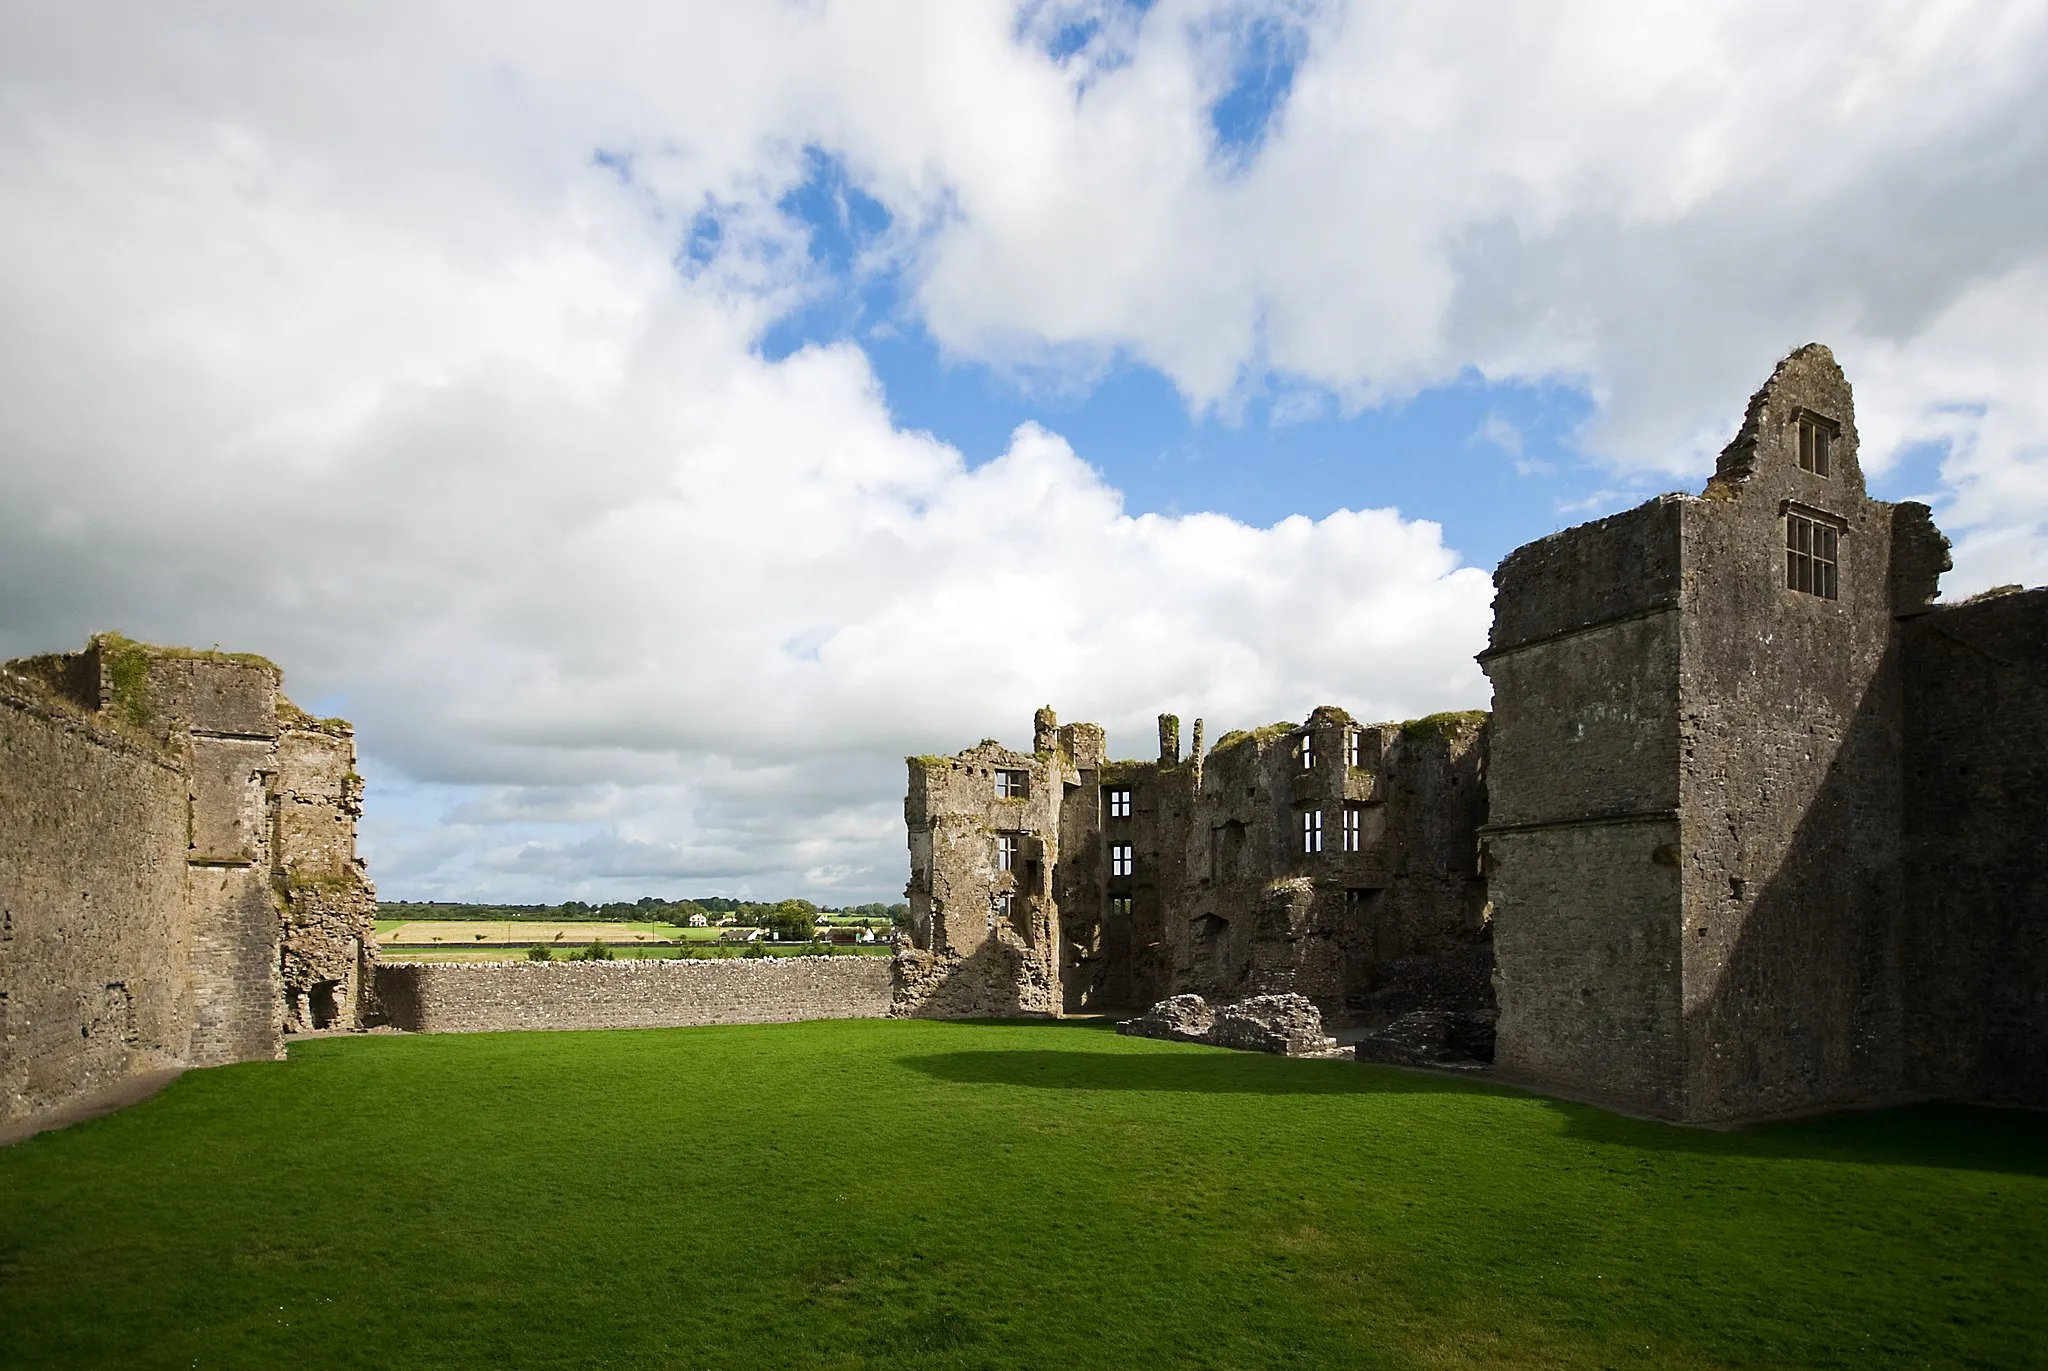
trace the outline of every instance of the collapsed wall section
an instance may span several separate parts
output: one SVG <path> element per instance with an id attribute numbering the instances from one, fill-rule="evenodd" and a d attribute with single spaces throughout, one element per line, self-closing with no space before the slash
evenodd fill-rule
<path id="1" fill-rule="evenodd" d="M 2048 1106 L 2048 865 L 2041 846 L 2048 831 L 2048 589 L 2035 589 L 1939 608 L 1907 620 L 1903 651 L 1907 723 L 1905 738 L 1905 902 L 1912 914 L 1906 958 L 1915 992 L 1909 1014 L 1919 1088 L 1937 1096 Z"/>
<path id="2" fill-rule="evenodd" d="M 442 964 L 386 963 L 376 968 L 376 989 L 396 1028 L 424 1032 L 674 1027 L 888 1016 L 895 991 L 890 959 L 872 956 L 811 957 L 709 960 L 657 959 L 606 962 Z"/>
<path id="3" fill-rule="evenodd" d="M 1041 710 L 1035 724 L 1034 753 L 1013 752 L 991 739 L 951 757 L 910 757 L 905 812 L 912 876 L 907 888 L 912 947 L 899 955 L 903 976 L 898 1012 L 919 1017 L 996 1017 L 1054 1015 L 1061 1011 L 1059 913 L 1052 877 L 1059 860 L 1061 810 L 1073 764 L 1061 747 L 1051 710 Z"/>

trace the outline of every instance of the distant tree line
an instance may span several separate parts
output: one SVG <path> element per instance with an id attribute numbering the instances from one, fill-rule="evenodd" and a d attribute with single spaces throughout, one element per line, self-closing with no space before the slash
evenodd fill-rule
<path id="1" fill-rule="evenodd" d="M 908 905 L 875 902 L 836 908 L 819 906 L 802 899 L 761 902 L 714 896 L 672 900 L 648 895 L 634 901 L 614 901 L 595 904 L 573 899 L 559 904 L 512 905 L 445 902 L 379 901 L 379 919 L 567 922 L 592 921 L 627 923 L 663 922 L 686 927 L 694 914 L 714 924 L 729 916 L 736 925 L 771 929 L 779 936 L 791 929 L 793 940 L 808 939 L 819 920 L 836 923 L 903 924 L 908 920 Z"/>

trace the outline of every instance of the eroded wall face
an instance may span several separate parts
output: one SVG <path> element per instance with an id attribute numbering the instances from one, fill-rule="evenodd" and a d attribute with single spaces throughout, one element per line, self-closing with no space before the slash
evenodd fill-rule
<path id="1" fill-rule="evenodd" d="M 906 815 L 913 868 L 908 889 L 914 948 L 899 958 L 906 972 L 899 998 L 903 1012 L 929 1017 L 1051 1015 L 1061 1012 L 1059 915 L 1051 877 L 1059 861 L 1059 817 L 1067 769 L 1057 750 L 1023 754 L 986 742 L 949 759 L 911 759 Z M 1021 778 L 1024 794 L 1006 794 L 1007 778 Z"/>
<path id="2" fill-rule="evenodd" d="M 25 1117 L 139 1071 L 180 1063 L 188 1052 L 192 1010 L 184 881 L 186 780 L 174 764 L 143 747 L 66 714 L 0 676 L 0 1120 Z"/>
<path id="3" fill-rule="evenodd" d="M 1903 650 L 1907 721 L 1904 862 L 1909 929 L 1906 961 L 1914 994 L 1909 1022 L 1917 1084 L 1927 1094 L 2048 1106 L 2048 784 L 2048 590 L 2038 589 L 1930 612 L 1907 621 Z"/>
<path id="4" fill-rule="evenodd" d="M 354 855 L 354 823 L 361 806 L 350 732 L 340 721 L 309 721 L 280 699 L 277 669 L 260 659 L 150 647 L 108 635 L 81 652 L 26 659 L 0 672 L 0 1113 L 32 1114 L 138 1070 L 277 1057 L 287 1023 L 288 991 L 302 989 L 290 1027 L 359 1027 L 361 968 L 374 922 L 374 896 Z"/>
<path id="5" fill-rule="evenodd" d="M 1484 863 L 1492 909 L 1499 1016 L 1495 1060 L 1505 1073 L 1650 1112 L 1677 1116 L 1683 1109 L 1679 737 L 1681 504 L 1668 499 L 1528 545 L 1504 561 L 1497 575 L 1495 636 L 1482 661 L 1494 685 Z"/>
<path id="6" fill-rule="evenodd" d="M 1686 1118 L 1700 1120 L 1757 1117 L 1895 1097 L 1905 1088 L 1900 951 L 1903 703 L 1894 645 L 1893 507 L 1865 497 L 1849 386 L 1825 350 L 1803 349 L 1785 361 L 1757 397 L 1705 497 L 1685 505 L 1685 580 L 1681 693 L 1685 1002 L 1687 1074 Z M 1788 562 L 1788 520 L 1829 529 L 1835 564 L 1810 592 Z M 1824 434 L 1825 460 L 1801 468 L 1801 429 Z"/>
<path id="7" fill-rule="evenodd" d="M 273 805 L 273 842 L 283 902 L 279 963 L 285 1030 L 294 1032 L 356 1026 L 365 1015 L 377 952 L 373 934 L 376 909 L 375 893 L 355 852 L 355 834 L 362 803 L 362 779 L 355 771 L 354 738 L 344 725 L 329 721 L 284 727 L 278 739 Z"/>

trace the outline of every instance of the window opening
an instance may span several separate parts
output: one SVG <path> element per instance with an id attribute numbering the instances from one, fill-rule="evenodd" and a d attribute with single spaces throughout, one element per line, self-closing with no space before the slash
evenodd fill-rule
<path id="1" fill-rule="evenodd" d="M 1301 736 L 1300 756 L 1303 770 L 1313 769 L 1314 764 L 1314 742 L 1312 733 L 1304 732 Z"/>
<path id="2" fill-rule="evenodd" d="M 995 894 L 992 898 L 995 913 L 1001 918 L 1011 918 L 1013 911 L 1014 897 L 1010 892 Z"/>
<path id="3" fill-rule="evenodd" d="M 1111 865 L 1111 877 L 1131 877 L 1134 873 L 1134 850 L 1132 844 L 1113 844 L 1110 849 Z"/>
<path id="4" fill-rule="evenodd" d="M 1363 731 L 1358 729 L 1349 729 L 1346 733 L 1345 741 L 1347 765 L 1352 768 L 1359 768 L 1363 766 Z"/>
<path id="5" fill-rule="evenodd" d="M 1322 849 L 1322 814 L 1320 810 L 1308 810 L 1301 813 L 1302 852 L 1309 854 L 1320 853 Z"/>
<path id="6" fill-rule="evenodd" d="M 995 772 L 997 798 L 1025 798 L 1028 792 L 1028 772 L 1021 770 L 1002 769 Z"/>
<path id="7" fill-rule="evenodd" d="M 1343 820 L 1342 847 L 1345 852 L 1357 852 L 1362 850 L 1363 806 L 1354 804 L 1347 804 L 1344 809 Z"/>
<path id="8" fill-rule="evenodd" d="M 1801 469 L 1823 477 L 1831 476 L 1831 440 L 1834 435 L 1833 425 L 1817 416 L 1803 414 L 1798 421 L 1798 460 Z"/>
<path id="9" fill-rule="evenodd" d="M 1109 901 L 1111 917 L 1128 921 L 1132 914 L 1133 900 L 1129 897 L 1114 897 Z"/>
<path id="10" fill-rule="evenodd" d="M 1125 788 L 1111 788 L 1106 791 L 1106 806 L 1109 819 L 1129 819 L 1132 815 L 1132 790 Z"/>
<path id="11" fill-rule="evenodd" d="M 1838 530 L 1830 524 L 1794 513 L 1788 513 L 1786 521 L 1787 539 L 1787 587 L 1829 600 L 1838 599 Z"/>
<path id="12" fill-rule="evenodd" d="M 1021 835 L 1006 833 L 997 835 L 996 845 L 997 871 L 1006 872 L 1016 870 L 1021 853 Z"/>

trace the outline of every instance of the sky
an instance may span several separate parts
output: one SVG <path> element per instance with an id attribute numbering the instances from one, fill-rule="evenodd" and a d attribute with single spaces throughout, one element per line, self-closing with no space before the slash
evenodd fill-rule
<path id="1" fill-rule="evenodd" d="M 1339 704 L 1368 719 L 1483 706 L 1492 567 L 1519 543 L 1702 481 L 1776 359 L 1809 340 L 1830 344 L 1856 387 L 1863 462 L 1878 497 L 1927 500 L 1956 545 L 1945 597 L 2048 576 L 2048 3 L 1645 3 L 1641 0 L 905 3 L 255 4 L 0 5 L 0 657 L 77 647 L 93 631 L 270 655 L 300 705 L 353 720 L 369 786 L 360 847 L 385 898 L 531 901 L 718 894 L 842 903 L 898 898 L 906 873 L 902 757 L 1028 737 L 1035 706 L 1106 724 L 1117 755 L 1143 756 L 1158 711 L 1208 719 L 1210 736 Z"/>

